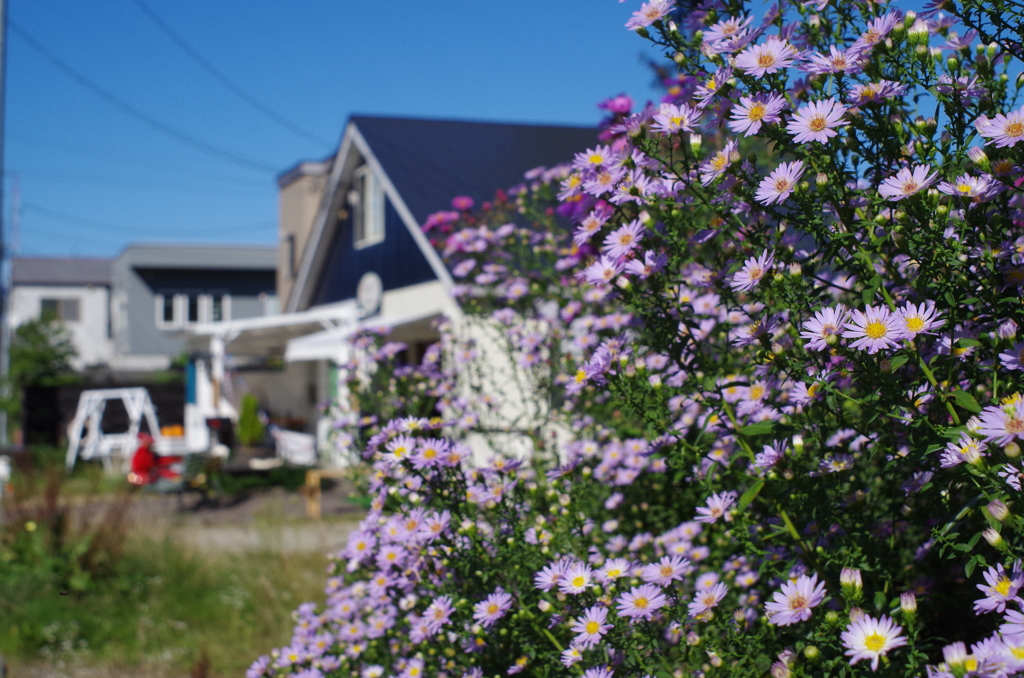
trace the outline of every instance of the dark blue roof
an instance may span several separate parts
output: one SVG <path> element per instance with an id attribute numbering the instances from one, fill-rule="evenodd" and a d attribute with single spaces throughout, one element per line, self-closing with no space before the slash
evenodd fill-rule
<path id="1" fill-rule="evenodd" d="M 542 165 L 549 167 L 572 160 L 574 155 L 598 143 L 597 130 L 593 128 L 355 116 L 351 118 L 417 221 L 422 224 L 430 213 L 450 208 L 451 198 L 457 195 L 468 196 L 479 202 L 492 199 L 496 190 L 509 188 L 522 182 L 524 172 Z"/>

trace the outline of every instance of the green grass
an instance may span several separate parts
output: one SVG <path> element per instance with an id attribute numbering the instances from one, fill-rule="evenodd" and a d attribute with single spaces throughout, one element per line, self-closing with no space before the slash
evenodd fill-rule
<path id="1" fill-rule="evenodd" d="M 31 572 L 0 578 L 0 652 L 8 657 L 16 671 L 19 664 L 54 662 L 86 666 L 103 666 L 148 675 L 157 673 L 186 675 L 207 655 L 212 676 L 239 676 L 258 655 L 288 643 L 292 626 L 291 611 L 306 599 L 322 602 L 326 559 L 322 555 L 265 553 L 225 556 L 201 556 L 189 553 L 173 543 L 132 539 L 127 543 L 116 573 L 96 582 L 83 593 L 68 592 Z"/>

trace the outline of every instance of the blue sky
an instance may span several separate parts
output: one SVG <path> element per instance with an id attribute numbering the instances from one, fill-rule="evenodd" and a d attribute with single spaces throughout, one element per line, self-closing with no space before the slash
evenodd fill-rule
<path id="1" fill-rule="evenodd" d="M 22 256 L 113 256 L 130 241 L 275 242 L 277 206 L 275 175 L 301 160 L 332 154 L 346 119 L 353 113 L 542 123 L 595 124 L 601 117 L 597 101 L 625 91 L 641 102 L 657 96 L 641 54 L 654 55 L 648 43 L 622 27 L 640 0 L 448 0 L 441 2 L 342 0 L 143 0 L 152 11 L 236 85 L 305 132 L 298 135 L 249 106 L 188 57 L 133 0 L 71 2 L 52 0 L 8 0 L 13 29 L 9 38 L 6 137 L 7 172 L 5 220 L 10 227 L 12 189 L 16 180 L 20 206 L 15 246 Z M 244 160 L 230 162 L 179 143 L 112 106 L 41 56 L 19 33 L 19 29 L 105 91 L 162 124 Z"/>

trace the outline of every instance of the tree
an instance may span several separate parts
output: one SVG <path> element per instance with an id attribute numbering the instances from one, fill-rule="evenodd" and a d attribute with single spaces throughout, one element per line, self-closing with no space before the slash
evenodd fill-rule
<path id="1" fill-rule="evenodd" d="M 72 382 L 75 378 L 71 362 L 77 355 L 70 333 L 57 319 L 43 317 L 26 322 L 17 328 L 10 349 L 10 366 L 8 378 L 10 394 L 2 406 L 13 420 L 21 416 L 23 389 L 30 386 L 47 386 Z"/>

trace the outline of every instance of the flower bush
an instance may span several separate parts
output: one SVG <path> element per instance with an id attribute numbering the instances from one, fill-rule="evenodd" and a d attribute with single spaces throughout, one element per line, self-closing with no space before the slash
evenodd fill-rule
<path id="1" fill-rule="evenodd" d="M 670 0 L 650 0 L 630 17 L 626 27 L 665 51 L 666 98 L 633 114 L 625 97 L 610 100 L 603 144 L 579 154 L 568 167 L 540 170 L 475 214 L 464 198 L 426 224 L 462 285 L 456 292 L 467 315 L 500 328 L 532 402 L 508 423 L 538 453 L 471 464 L 471 435 L 492 426 L 474 412 L 507 412 L 499 396 L 459 367 L 460 331 L 453 326 L 421 369 L 425 385 L 358 447 L 372 470 L 372 511 L 333 562 L 324 609 L 300 607 L 291 644 L 254 663 L 251 676 L 583 675 L 588 678 L 615 676 L 766 675 L 1010 676 L 1024 671 L 1024 577 L 1018 496 L 1022 477 L 1024 343 L 1018 341 L 1024 273 L 1021 176 L 1024 108 L 1018 108 L 1021 43 L 1004 17 L 977 3 L 929 2 L 918 15 L 877 3 L 779 2 L 757 17 L 744 2 L 711 0 L 682 10 Z M 972 29 L 962 35 L 944 9 L 960 13 Z M 977 45 L 977 30 L 997 41 Z"/>

